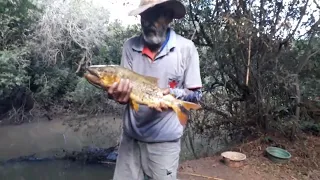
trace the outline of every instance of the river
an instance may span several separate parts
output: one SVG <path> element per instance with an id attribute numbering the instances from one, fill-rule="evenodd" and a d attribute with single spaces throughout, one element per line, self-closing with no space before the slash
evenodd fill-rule
<path id="1" fill-rule="evenodd" d="M 30 123 L 26 123 L 19 125 L 12 125 L 0 126 L 0 160 L 3 161 L 13 158 L 34 154 L 44 157 L 61 152 L 61 149 L 79 151 L 86 146 L 94 146 L 103 148 L 107 148 L 116 145 L 118 139 L 120 134 L 121 124 L 121 120 L 119 117 L 101 116 L 93 116 L 65 115 L 63 116 L 54 118 L 52 121 L 41 119 L 37 119 Z M 62 180 L 66 179 L 71 180 L 93 179 L 97 180 L 102 179 L 112 179 L 114 167 L 110 165 L 85 165 L 77 162 L 65 161 L 45 161 L 41 162 L 22 162 L 3 165 L 0 165 L 0 180 Z M 218 149 L 214 142 L 209 145 L 198 138 L 195 142 L 196 152 L 201 153 L 204 144 L 210 148 L 205 151 L 216 152 Z M 193 154 L 187 147 L 185 142 L 182 143 L 181 161 L 193 158 Z"/>

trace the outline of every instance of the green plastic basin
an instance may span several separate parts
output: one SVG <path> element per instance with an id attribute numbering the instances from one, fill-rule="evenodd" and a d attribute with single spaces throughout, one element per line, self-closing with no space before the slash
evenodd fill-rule
<path id="1" fill-rule="evenodd" d="M 291 154 L 287 151 L 283 149 L 276 147 L 267 147 L 266 150 L 267 157 L 272 161 L 276 163 L 284 163 L 288 161 L 291 157 Z"/>

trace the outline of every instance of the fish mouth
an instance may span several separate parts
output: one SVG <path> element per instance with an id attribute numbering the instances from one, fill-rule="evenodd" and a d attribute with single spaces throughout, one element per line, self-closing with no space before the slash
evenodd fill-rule
<path id="1" fill-rule="evenodd" d="M 84 76 L 87 81 L 91 84 L 97 87 L 100 87 L 100 78 L 94 75 L 89 73 L 85 73 Z"/>
<path id="2" fill-rule="evenodd" d="M 105 89 L 106 88 L 103 82 L 103 78 L 101 73 L 108 67 L 113 66 L 117 66 L 115 65 L 92 65 L 86 68 L 86 73 L 84 75 L 85 79 L 91 84 L 98 88 L 103 89 Z"/>
<path id="3" fill-rule="evenodd" d="M 99 76 L 96 70 L 94 69 L 99 67 L 89 66 L 91 67 L 86 68 L 87 72 L 92 75 L 97 77 L 98 79 L 99 77 Z"/>
<path id="4" fill-rule="evenodd" d="M 99 69 L 103 69 L 111 65 L 92 65 L 86 68 L 87 73 L 88 72 L 92 75 L 93 75 L 99 78 L 101 76 L 98 74 L 99 70 Z"/>
<path id="5" fill-rule="evenodd" d="M 85 78 L 88 82 L 96 87 L 101 88 L 100 79 L 99 75 L 95 69 L 94 68 L 96 67 L 92 66 L 89 66 L 91 67 L 86 68 L 86 72 L 87 71 L 84 75 Z"/>

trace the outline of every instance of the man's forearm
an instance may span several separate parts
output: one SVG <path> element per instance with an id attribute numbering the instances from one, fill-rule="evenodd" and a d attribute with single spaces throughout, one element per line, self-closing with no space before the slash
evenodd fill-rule
<path id="1" fill-rule="evenodd" d="M 196 103 L 200 101 L 202 97 L 202 92 L 200 88 L 198 89 L 193 90 L 185 89 L 177 89 L 179 88 L 171 89 L 170 87 L 170 93 L 174 95 L 177 99 L 179 99 L 190 102 L 194 102 Z"/>

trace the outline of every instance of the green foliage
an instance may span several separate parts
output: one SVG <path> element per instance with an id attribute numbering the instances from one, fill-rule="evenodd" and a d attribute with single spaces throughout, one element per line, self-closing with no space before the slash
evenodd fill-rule
<path id="1" fill-rule="evenodd" d="M 30 28 L 37 19 L 35 14 L 38 10 L 30 1 L 26 0 L 15 0 L 11 1 L 0 1 L 0 35 L 1 39 L 0 44 L 0 69 L 1 73 L 0 78 L 0 100 L 10 97 L 11 93 L 15 88 L 20 86 L 24 86 L 28 87 L 28 81 L 30 77 L 27 72 L 27 69 L 30 64 L 30 50 L 26 43 L 28 34 L 31 33 Z"/>
<path id="2" fill-rule="evenodd" d="M 303 122 L 302 121 L 301 128 L 302 130 L 308 133 L 310 133 L 314 135 L 320 136 L 320 123 L 316 123 L 307 121 Z"/>
<path id="3" fill-rule="evenodd" d="M 81 107 L 83 111 L 92 112 L 98 110 L 103 110 L 106 104 L 106 98 L 100 90 L 87 83 L 85 79 L 81 76 L 81 71 L 80 67 L 90 61 L 94 64 L 115 64 L 120 62 L 123 41 L 137 33 L 137 27 L 123 27 L 118 22 L 108 23 L 108 12 L 104 9 L 96 6 L 86 1 L 69 0 L 65 1 L 37 1 L 37 7 L 32 1 L 26 0 L 0 1 L 0 15 L 1 19 L 0 26 L 0 68 L 1 72 L 0 79 L 0 109 L 11 109 L 11 102 L 7 102 L 14 99 L 16 90 L 22 87 L 25 87 L 31 90 L 34 98 L 40 107 L 44 107 L 48 110 L 53 107 L 63 105 L 67 103 L 72 104 L 74 108 Z M 79 75 L 75 72 L 80 69 Z M 5 114 L 7 111 L 0 112 Z"/>
<path id="4" fill-rule="evenodd" d="M 320 96 L 320 38 L 317 38 L 315 42 L 312 44 L 313 48 L 318 50 L 319 52 L 310 58 L 310 59 L 301 70 L 300 75 L 301 85 L 303 96 L 313 99 L 318 97 Z M 307 51 L 310 47 L 305 44 L 307 43 L 298 43 L 296 51 L 300 52 L 303 51 Z"/>
<path id="5" fill-rule="evenodd" d="M 92 63 L 95 64 L 120 64 L 120 61 L 122 53 L 122 47 L 124 42 L 131 37 L 135 35 L 139 34 L 138 27 L 139 26 L 134 25 L 132 26 L 124 27 L 117 21 L 114 22 L 109 24 L 108 28 L 107 29 L 110 33 L 108 37 L 105 40 L 105 46 L 102 46 L 100 50 L 99 49 L 99 54 L 93 58 Z"/>
<path id="6" fill-rule="evenodd" d="M 43 70 L 34 75 L 33 79 L 34 79 L 33 83 L 36 87 L 37 85 L 37 90 L 35 92 L 36 98 L 37 100 L 42 102 L 43 103 L 51 103 L 62 98 L 65 94 L 69 92 L 74 90 L 78 81 L 78 78 L 75 73 L 71 73 L 69 68 L 67 68 L 47 67 L 47 68 L 40 69 Z"/>
<path id="7" fill-rule="evenodd" d="M 25 58 L 27 53 L 23 50 L 25 49 L 20 49 L 16 48 L 16 49 L 9 51 L 8 50 L 0 51 L 0 73 L 1 71 L 0 78 L 0 95 L 1 99 L 2 99 L 6 98 L 15 87 L 20 86 L 28 86 L 28 83 L 29 77 L 26 69 L 29 65 L 30 64 L 28 60 L 24 59 Z"/>
<path id="8" fill-rule="evenodd" d="M 89 83 L 83 78 L 80 78 L 74 90 L 75 91 L 68 92 L 68 93 L 65 97 L 66 100 L 70 102 L 72 102 L 79 105 L 81 107 L 86 106 L 83 108 L 88 108 L 88 110 L 90 106 L 90 110 L 92 110 L 101 109 L 98 107 L 102 105 L 100 104 L 106 101 L 105 100 L 103 97 L 103 92 L 102 90 L 97 88 Z"/>
<path id="9" fill-rule="evenodd" d="M 28 0 L 13 0 L 11 1 L 0 1 L 0 35 L 1 39 L 0 44 L 0 50 L 6 49 L 10 49 L 12 45 L 17 45 L 17 46 L 21 45 L 25 43 L 26 37 L 30 33 L 30 28 L 32 24 L 37 20 L 36 12 L 40 11 Z"/>

